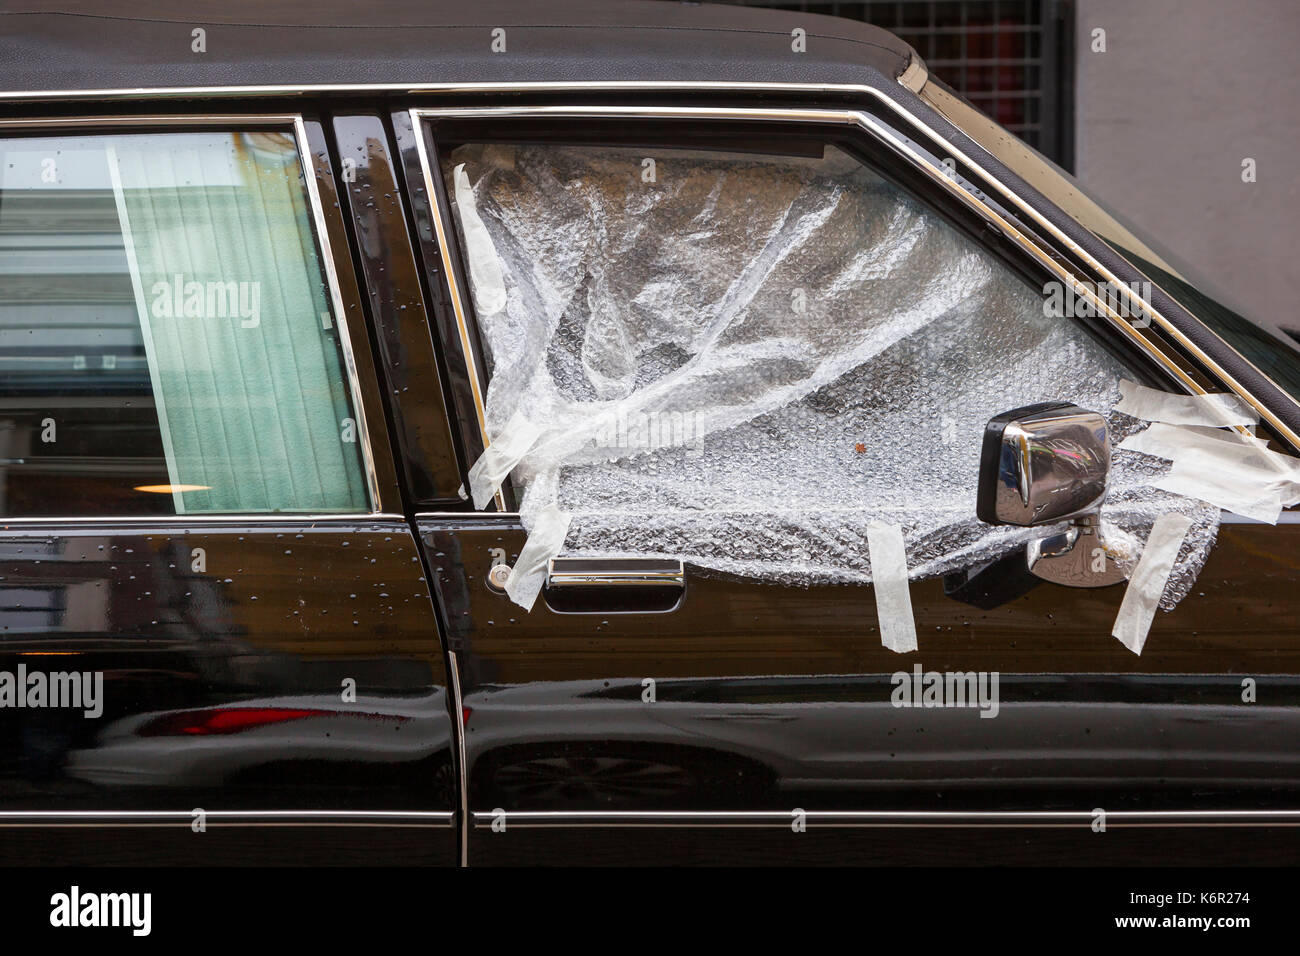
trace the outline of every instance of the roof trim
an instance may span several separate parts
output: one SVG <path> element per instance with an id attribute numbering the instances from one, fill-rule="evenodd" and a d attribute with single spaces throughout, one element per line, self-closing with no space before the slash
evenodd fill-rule
<path id="1" fill-rule="evenodd" d="M 312 84 L 302 85 L 275 84 L 265 85 L 112 88 L 74 90 L 0 91 L 0 101 L 34 102 L 38 101 L 276 97 L 308 96 L 317 94 L 384 93 L 420 95 L 483 93 L 646 92 L 773 92 L 803 94 L 828 93 L 858 96 L 872 88 L 863 84 L 738 81 L 649 81 L 627 80 L 621 81 L 434 83 L 421 82 Z"/>
<path id="2" fill-rule="evenodd" d="M 471 7 L 455 0 L 367 0 L 261 0 L 254 18 L 245 11 L 231 13 L 223 0 L 192 0 L 182 16 L 155 0 L 98 0 L 92 12 L 66 8 L 72 3 L 30 1 L 0 13 L 1 86 L 30 91 L 263 85 L 321 86 L 343 79 L 360 83 L 383 82 L 394 76 L 421 76 L 420 85 L 442 81 L 523 82 L 556 78 L 593 81 L 629 78 L 642 80 L 862 82 L 875 73 L 894 79 L 907 68 L 914 51 L 886 30 L 857 21 L 787 10 L 626 0 L 550 0 L 543 5 L 512 0 L 479 0 Z M 203 30 L 201 45 L 191 34 Z"/>

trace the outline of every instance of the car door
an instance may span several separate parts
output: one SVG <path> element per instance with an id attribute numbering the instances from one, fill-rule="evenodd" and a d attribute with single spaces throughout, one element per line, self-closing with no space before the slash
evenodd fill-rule
<path id="1" fill-rule="evenodd" d="M 393 116 L 429 283 L 447 297 L 435 314 L 468 466 L 480 460 L 506 473 L 515 434 L 492 417 L 495 406 L 529 414 L 534 376 L 565 383 L 548 447 L 568 449 L 553 473 L 534 459 L 522 481 L 465 482 L 480 507 L 425 511 L 416 517 L 462 691 L 470 861 L 951 861 L 954 851 L 984 860 L 1041 860 L 1046 852 L 1120 861 L 1153 852 L 1199 859 L 1234 840 L 1272 858 L 1292 851 L 1277 839 L 1295 806 L 1295 525 L 1223 520 L 1199 575 L 1173 611 L 1158 615 L 1140 657 L 1109 636 L 1125 590 L 1054 585 L 1026 573 L 1022 537 L 989 551 L 961 540 L 910 558 L 917 651 L 888 650 L 875 593 L 858 577 L 869 542 L 844 531 L 834 510 L 869 498 L 904 523 L 968 492 L 972 513 L 983 422 L 1018 405 L 1059 400 L 1108 405 L 1119 377 L 1161 388 L 1217 388 L 1206 371 L 1141 324 L 1048 316 L 1019 297 L 1088 273 L 1069 247 L 1054 248 L 961 167 L 879 112 L 749 107 L 618 106 L 421 109 Z M 592 439 L 582 419 L 685 367 L 701 353 L 680 345 L 741 296 L 766 334 L 743 338 L 727 363 L 687 376 L 693 404 L 656 406 L 664 418 L 614 419 L 586 454 L 567 432 Z M 840 343 L 879 315 L 904 318 L 953 290 L 948 322 L 908 324 L 856 354 L 862 361 L 826 366 L 784 405 L 790 361 L 822 361 L 819 343 L 796 334 L 810 308 L 827 310 L 818 334 Z M 508 595 L 514 569 L 532 565 L 552 512 L 527 509 L 557 483 L 559 505 L 578 514 L 529 608 Z M 996 699 L 979 706 L 904 706 L 899 694 L 933 674 L 997 679 Z M 872 291 L 847 305 L 843 265 L 858 256 Z M 870 427 L 856 433 L 839 414 L 857 401 L 871 405 Z M 801 572 L 827 555 L 846 573 L 827 581 Z M 633 462 L 611 481 L 602 459 Z M 539 341 L 530 322 L 543 312 L 552 322 Z"/>
<path id="2" fill-rule="evenodd" d="M 5 120 L 1 125 L 0 241 L 6 246 L 0 289 L 0 814 L 6 862 L 189 863 L 456 863 L 455 766 L 445 664 L 421 558 L 406 520 L 326 141 L 320 123 L 295 114 Z"/>

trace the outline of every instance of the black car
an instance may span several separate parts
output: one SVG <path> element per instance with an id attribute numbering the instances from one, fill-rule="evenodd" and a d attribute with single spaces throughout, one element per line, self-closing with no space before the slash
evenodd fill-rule
<path id="1" fill-rule="evenodd" d="M 1056 168 L 958 97 L 896 36 L 862 23 L 774 10 L 627 2 L 291 4 L 267 1 L 253 18 L 216 5 L 182 16 L 157 3 L 17 4 L 0 14 L 0 817 L 5 862 L 273 863 L 1174 861 L 1294 859 L 1300 812 L 1300 461 L 1300 346 L 1234 311 Z"/>

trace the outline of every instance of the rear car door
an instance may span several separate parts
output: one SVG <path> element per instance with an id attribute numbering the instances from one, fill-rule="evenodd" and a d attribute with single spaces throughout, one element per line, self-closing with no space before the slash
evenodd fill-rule
<path id="1" fill-rule="evenodd" d="M 1208 558 L 1172 613 L 1159 614 L 1140 657 L 1109 636 L 1125 587 L 1074 589 L 1028 576 L 1022 550 L 1031 537 L 936 537 L 908 556 L 918 651 L 890 651 L 865 566 L 869 544 L 852 523 L 868 508 L 911 528 L 973 516 L 981 433 L 989 418 L 1021 405 L 1064 399 L 1109 414 L 1122 377 L 1168 390 L 1216 383 L 1141 324 L 1052 316 L 1042 306 L 1043 283 L 1087 274 L 1065 251 L 1054 255 L 959 168 L 874 112 L 585 106 L 411 111 L 394 117 L 430 285 L 446 295 L 436 317 L 476 509 L 428 510 L 416 516 L 462 692 L 470 861 L 949 861 L 956 845 L 987 859 L 1041 860 L 1045 850 L 1117 860 L 1158 852 L 1200 859 L 1230 832 L 1260 854 L 1281 854 L 1296 795 L 1295 523 L 1205 522 Z M 993 692 L 974 706 L 908 705 L 929 675 L 969 675 Z M 1193 840 L 1168 825 L 1206 827 Z"/>
<path id="2" fill-rule="evenodd" d="M 5 855 L 10 862 L 456 863 L 455 772 L 446 671 L 420 555 L 403 512 L 374 366 L 322 127 L 299 114 L 6 120 L 0 128 L 0 242 L 5 246 L 0 289 L 0 820 Z"/>

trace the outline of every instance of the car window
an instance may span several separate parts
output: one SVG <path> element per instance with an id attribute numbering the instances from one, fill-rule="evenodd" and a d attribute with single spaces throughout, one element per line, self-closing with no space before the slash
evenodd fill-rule
<path id="1" fill-rule="evenodd" d="M 295 139 L 289 130 L 209 131 L 0 139 L 0 447 L 0 516 L 178 514 L 370 511 L 361 446 L 338 323 L 331 302 Z"/>
<path id="2" fill-rule="evenodd" d="M 548 144 L 464 143 L 444 151 L 441 168 L 454 208 L 489 379 L 484 409 L 490 446 L 470 471 L 471 492 L 481 508 L 509 475 L 531 540 L 551 534 L 569 552 L 663 554 L 721 571 L 807 581 L 868 581 L 864 529 L 878 519 L 903 526 L 912 565 L 932 575 L 1009 547 L 1016 530 L 984 526 L 974 518 L 980 445 L 987 420 L 1005 411 L 1043 401 L 1068 401 L 1109 414 L 1126 370 L 1071 318 L 1055 315 L 1042 291 L 921 202 L 834 144 L 807 155 Z M 1141 478 L 1112 471 L 1114 495 Z"/>

